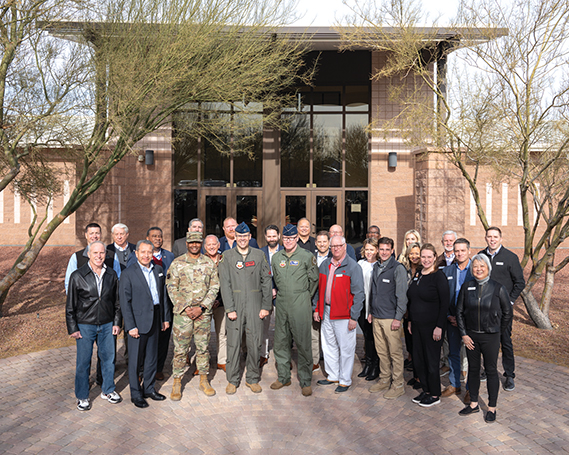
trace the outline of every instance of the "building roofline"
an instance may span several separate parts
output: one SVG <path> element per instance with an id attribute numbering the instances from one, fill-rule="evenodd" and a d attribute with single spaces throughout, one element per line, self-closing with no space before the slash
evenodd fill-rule
<path id="1" fill-rule="evenodd" d="M 473 41 L 480 44 L 501 37 L 508 35 L 508 30 L 504 28 L 432 27 L 415 27 L 414 29 L 419 36 L 423 35 L 425 43 L 453 42 L 452 50 L 459 48 L 462 40 Z M 315 51 L 338 50 L 346 45 L 338 28 L 314 26 L 304 27 L 294 26 L 273 28 L 268 27 L 259 30 L 264 30 L 268 33 L 279 35 L 295 41 L 305 41 L 310 49 Z M 68 40 L 87 44 L 90 40 L 85 32 L 95 33 L 99 30 L 104 30 L 105 22 L 79 22 L 58 21 L 39 24 L 54 36 Z M 379 28 L 364 28 L 360 30 L 369 38 L 377 35 L 379 43 L 391 35 L 396 36 L 398 29 L 391 27 L 383 27 Z M 373 46 L 358 45 L 350 47 L 351 50 L 374 50 Z M 354 27 L 345 27 L 347 31 L 356 29 Z"/>

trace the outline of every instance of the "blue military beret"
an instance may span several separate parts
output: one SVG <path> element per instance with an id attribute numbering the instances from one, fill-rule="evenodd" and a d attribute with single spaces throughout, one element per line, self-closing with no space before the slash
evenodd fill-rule
<path id="1" fill-rule="evenodd" d="M 235 228 L 235 232 L 241 234 L 245 234 L 250 233 L 250 229 L 246 223 L 244 222 L 243 222 L 240 224 Z"/>
<path id="2" fill-rule="evenodd" d="M 287 224 L 283 229 L 283 236 L 294 236 L 298 234 L 297 228 L 296 226 L 291 224 Z"/>

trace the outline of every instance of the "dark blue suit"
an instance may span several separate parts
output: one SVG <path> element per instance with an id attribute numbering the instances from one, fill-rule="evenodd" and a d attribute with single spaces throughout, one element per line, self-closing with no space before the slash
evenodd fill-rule
<path id="1" fill-rule="evenodd" d="M 448 359 L 450 370 L 449 378 L 451 385 L 456 388 L 460 388 L 461 361 L 461 353 L 462 339 L 458 327 L 448 323 L 447 326 L 447 333 L 449 349 Z M 454 263 L 441 269 L 446 275 L 449 286 L 450 296 L 450 303 L 448 313 L 449 316 L 456 317 L 457 296 L 460 289 L 457 277 L 458 265 Z M 470 271 L 470 260 L 465 273 L 463 284 L 474 279 Z"/>
<path id="2" fill-rule="evenodd" d="M 231 248 L 230 247 L 226 237 L 224 236 L 219 239 L 220 244 L 219 251 L 223 252 L 227 250 Z M 249 246 L 253 247 L 258 249 L 259 247 L 257 241 L 253 238 L 252 237 L 249 241 Z M 234 249 L 236 245 L 236 241 L 234 241 L 233 246 Z"/>
<path id="3" fill-rule="evenodd" d="M 138 262 L 136 264 L 127 268 L 122 272 L 119 284 L 119 298 L 125 326 L 125 331 L 128 335 L 129 361 L 128 365 L 131 399 L 141 398 L 156 391 L 154 387 L 157 364 L 158 342 L 159 336 L 162 326 L 162 321 L 171 321 L 171 313 L 168 305 L 164 305 L 165 275 L 161 266 L 153 266 L 153 273 L 159 298 L 159 305 L 154 305 L 149 286 Z M 143 393 L 138 381 L 138 373 L 142 364 L 144 364 L 143 378 L 144 382 L 144 391 Z M 132 337 L 128 332 L 134 328 L 138 328 L 139 338 Z"/>

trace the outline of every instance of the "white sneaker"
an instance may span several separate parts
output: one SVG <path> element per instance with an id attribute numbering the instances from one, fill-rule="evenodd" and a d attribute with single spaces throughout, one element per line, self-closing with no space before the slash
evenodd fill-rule
<path id="1" fill-rule="evenodd" d="M 78 400 L 77 407 L 78 410 L 81 411 L 87 411 L 91 409 L 91 404 L 89 399 L 80 399 L 82 400 Z"/>
<path id="2" fill-rule="evenodd" d="M 106 400 L 112 404 L 116 404 L 121 402 L 122 400 L 121 396 L 115 391 L 110 392 L 112 393 L 107 394 L 101 393 L 101 398 Z"/>

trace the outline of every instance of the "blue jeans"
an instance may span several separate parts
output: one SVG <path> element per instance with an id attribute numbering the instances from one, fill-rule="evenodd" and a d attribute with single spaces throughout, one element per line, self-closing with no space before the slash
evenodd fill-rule
<path id="1" fill-rule="evenodd" d="M 112 322 L 102 325 L 77 324 L 82 337 L 76 340 L 77 351 L 75 385 L 75 394 L 77 399 L 87 399 L 89 396 L 89 379 L 93 349 L 93 343 L 97 342 L 98 354 L 102 364 L 102 372 L 103 380 L 102 389 L 103 393 L 108 394 L 115 390 L 114 377 L 114 362 L 115 358 L 114 339 L 112 332 Z"/>
<path id="2" fill-rule="evenodd" d="M 447 333 L 449 349 L 448 360 L 450 371 L 449 379 L 452 386 L 460 389 L 461 385 L 460 379 L 461 375 L 461 352 L 462 338 L 458 328 L 449 323 L 447 325 Z"/>

